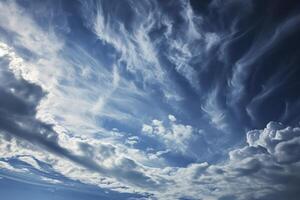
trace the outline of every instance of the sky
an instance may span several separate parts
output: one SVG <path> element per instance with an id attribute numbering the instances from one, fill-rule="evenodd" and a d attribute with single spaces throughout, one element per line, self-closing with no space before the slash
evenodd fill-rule
<path id="1" fill-rule="evenodd" d="M 295 0 L 133 0 L 0 0 L 0 197 L 9 200 L 187 200 L 296 200 L 300 197 L 300 2 Z"/>

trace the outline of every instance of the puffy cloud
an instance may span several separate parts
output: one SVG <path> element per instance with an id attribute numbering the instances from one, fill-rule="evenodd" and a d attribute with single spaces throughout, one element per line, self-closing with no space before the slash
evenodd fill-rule
<path id="1" fill-rule="evenodd" d="M 184 153 L 188 150 L 189 146 L 189 144 L 195 135 L 195 131 L 192 126 L 188 125 L 181 124 L 177 122 L 175 116 L 171 115 L 168 115 L 169 123 L 167 127 L 164 125 L 163 121 L 158 120 L 154 119 L 150 125 L 146 124 L 144 124 L 142 128 L 142 132 L 147 135 L 154 138 L 158 137 L 158 139 L 162 141 L 167 147 L 172 149 L 172 150 Z"/>
<path id="2" fill-rule="evenodd" d="M 229 159 L 223 163 L 210 165 L 206 163 L 192 164 L 185 168 L 181 168 L 166 170 L 165 174 L 172 174 L 174 181 L 174 187 L 170 187 L 166 196 L 173 194 L 174 198 L 209 199 L 238 199 L 242 200 L 255 199 L 282 199 L 286 196 L 296 200 L 299 196 L 299 190 L 297 189 L 300 178 L 296 173 L 300 168 L 298 152 L 299 148 L 299 127 L 284 127 L 281 123 L 270 122 L 265 129 L 250 131 L 247 134 L 247 144 L 243 147 L 235 149 L 229 152 Z M 181 177 L 185 177 L 183 180 Z"/>
<path id="3" fill-rule="evenodd" d="M 177 121 L 176 120 L 175 116 L 171 115 L 168 115 L 169 120 L 173 122 Z"/>
<path id="4" fill-rule="evenodd" d="M 209 50 L 220 41 L 220 37 L 215 33 L 206 33 L 205 36 L 206 46 L 206 50 Z"/>
<path id="5" fill-rule="evenodd" d="M 282 124 L 273 122 L 270 122 L 264 130 L 260 131 L 256 130 L 247 133 L 247 140 L 250 146 L 258 147 L 262 147 L 266 149 L 269 153 L 274 155 L 274 157 L 278 162 L 287 163 L 291 163 L 299 161 L 299 154 L 298 156 L 299 145 L 300 131 L 299 127 L 291 128 L 293 127 L 288 127 L 284 128 Z"/>

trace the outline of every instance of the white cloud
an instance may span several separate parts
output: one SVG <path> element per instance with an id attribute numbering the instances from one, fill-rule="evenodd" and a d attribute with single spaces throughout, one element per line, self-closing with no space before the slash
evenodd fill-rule
<path id="1" fill-rule="evenodd" d="M 206 33 L 205 36 L 206 46 L 206 50 L 209 50 L 220 41 L 220 37 L 215 33 Z"/>
<path id="2" fill-rule="evenodd" d="M 202 36 L 201 32 L 198 30 L 202 20 L 203 19 L 199 16 L 194 14 L 193 8 L 192 7 L 189 1 L 181 1 L 181 3 L 184 9 L 182 11 L 182 17 L 186 20 L 187 28 L 187 36 L 188 40 L 191 40 L 200 39 Z"/>
<path id="3" fill-rule="evenodd" d="M 88 168 L 88 164 L 68 160 L 66 157 L 59 156 L 27 141 L 1 134 L 0 157 L 6 160 L 13 158 L 19 158 L 33 167 L 42 170 L 40 165 L 34 159 L 47 163 L 56 171 L 71 179 L 105 188 L 122 192 L 141 193 L 147 192 L 153 194 L 160 199 L 173 199 L 185 197 L 211 199 L 216 199 L 226 196 L 242 200 L 257 198 L 263 198 L 267 195 L 271 195 L 283 193 L 297 193 L 297 188 L 294 184 L 289 185 L 282 181 L 293 176 L 294 181 L 299 182 L 300 178 L 294 173 L 300 169 L 300 157 L 293 152 L 298 152 L 299 148 L 300 127 L 285 127 L 279 123 L 272 122 L 263 130 L 254 130 L 247 133 L 247 144 L 243 147 L 232 150 L 229 154 L 229 159 L 220 164 L 194 163 L 186 167 L 170 167 L 160 158 L 161 154 L 147 154 L 137 149 L 131 148 L 119 142 L 122 134 L 114 133 L 115 137 L 97 139 L 86 136 L 71 136 L 61 131 L 58 135 L 58 143 L 78 158 L 83 159 L 86 163 L 93 162 L 95 169 Z M 194 128 L 188 125 L 180 124 L 175 116 L 168 115 L 169 121 L 165 122 L 154 119 L 150 125 L 145 124 L 142 128 L 144 132 L 161 140 L 169 149 L 186 152 L 189 142 L 193 138 Z M 1 162 L 1 168 L 12 170 L 17 170 L 6 162 Z M 132 137 L 128 140 L 135 140 L 137 137 Z M 51 177 L 51 184 L 56 180 Z M 20 173 L 28 171 L 21 169 Z M 27 154 L 33 157 L 26 158 Z M 268 186 L 271 181 L 272 186 Z"/>
<path id="4" fill-rule="evenodd" d="M 119 63 L 125 62 L 127 70 L 135 75 L 142 74 L 144 80 L 146 84 L 156 83 L 160 83 L 166 95 L 170 97 L 169 93 L 172 93 L 168 80 L 166 74 L 157 57 L 157 51 L 153 41 L 150 40 L 149 33 L 155 24 L 155 20 L 157 13 L 154 6 L 154 10 L 146 11 L 144 6 L 140 6 L 137 4 L 131 5 L 137 20 L 132 22 L 132 26 L 134 26 L 132 33 L 127 30 L 122 22 L 112 20 L 110 12 L 106 18 L 101 3 L 97 3 L 97 13 L 92 18 L 92 29 L 99 38 L 101 40 L 112 45 L 117 51 L 121 53 L 121 56 L 116 64 L 119 65 Z M 87 19 L 91 19 L 88 15 L 91 14 L 84 10 L 83 13 Z M 96 6 L 85 3 L 84 4 L 88 10 L 91 6 Z M 172 94 L 171 96 L 176 96 L 176 94 Z M 147 4 L 152 4 L 148 2 Z"/>
<path id="5" fill-rule="evenodd" d="M 215 127 L 223 131 L 228 131 L 229 124 L 228 123 L 226 114 L 227 114 L 225 109 L 222 106 L 220 102 L 219 96 L 220 94 L 220 89 L 218 88 L 216 88 L 210 92 L 205 100 L 205 102 L 201 107 L 201 108 L 208 116 L 211 124 Z"/>
<path id="6" fill-rule="evenodd" d="M 173 122 L 177 121 L 176 120 L 175 116 L 173 115 L 168 115 L 169 120 Z"/>
<path id="7" fill-rule="evenodd" d="M 0 3 L 0 26 L 6 30 L 6 31 L 16 33 L 15 41 L 16 45 L 26 48 L 41 56 L 48 55 L 50 56 L 54 54 L 62 48 L 64 44 L 56 37 L 54 31 L 50 29 L 50 30 L 46 31 L 42 30 L 28 14 L 21 7 L 17 5 L 15 1 L 5 1 Z"/>
<path id="8" fill-rule="evenodd" d="M 272 122 L 267 125 L 267 127 L 263 130 L 257 130 L 251 131 L 247 133 L 247 141 L 250 146 L 257 147 L 263 147 L 271 154 L 272 154 L 277 161 L 285 163 L 294 162 L 300 158 L 297 152 L 300 147 L 300 128 L 298 127 L 293 128 L 289 127 L 284 128 L 283 124 Z"/>
<path id="9" fill-rule="evenodd" d="M 300 158 L 297 153 L 300 147 L 299 140 L 299 127 L 284 127 L 281 123 L 270 122 L 264 130 L 256 130 L 248 132 L 248 143 L 243 147 L 232 150 L 229 154 L 229 159 L 219 164 L 211 164 L 205 163 L 192 164 L 184 168 L 165 168 L 163 172 L 165 176 L 174 181 L 165 193 L 158 194 L 161 199 L 173 199 L 185 197 L 200 199 L 220 199 L 227 196 L 233 199 L 241 200 L 260 199 L 283 199 L 285 195 L 290 194 L 291 199 L 298 199 L 299 192 L 296 185 L 287 183 L 286 180 L 294 181 L 296 182 L 300 181 L 300 176 L 294 174 L 300 169 Z M 257 134 L 254 138 L 250 136 Z"/>
<path id="10" fill-rule="evenodd" d="M 2 169 L 8 170 L 14 172 L 24 172 L 27 170 L 16 168 L 12 166 L 6 162 L 2 161 L 0 161 L 0 169 L 4 170 Z"/>
<path id="11" fill-rule="evenodd" d="M 46 31 L 35 23 L 32 17 L 15 3 L 7 1 L 0 3 L 0 27 L 18 35 L 12 44 L 7 41 L 0 42 L 0 57 L 8 59 L 10 68 L 15 75 L 41 86 L 48 93 L 37 108 L 37 120 L 53 124 L 57 135 L 55 142 L 76 158 L 85 162 L 80 162 L 58 155 L 28 141 L 0 133 L 0 156 L 4 161 L 0 161 L 0 168 L 20 172 L 28 172 L 29 169 L 18 169 L 6 162 L 14 158 L 24 162 L 39 170 L 44 170 L 36 160 L 47 163 L 56 171 L 71 179 L 122 192 L 141 193 L 148 192 L 160 199 L 174 199 L 184 197 L 208 199 L 216 199 L 228 196 L 241 200 L 261 199 L 268 195 L 275 195 L 288 192 L 299 193 L 294 184 L 282 182 L 287 179 L 299 183 L 299 165 L 300 127 L 286 127 L 278 123 L 269 123 L 264 130 L 254 130 L 247 133 L 247 143 L 244 147 L 236 148 L 229 153 L 229 159 L 219 164 L 193 163 L 185 167 L 171 167 L 161 156 L 173 150 L 189 156 L 190 145 L 197 131 L 194 127 L 182 123 L 172 115 L 167 115 L 168 121 L 154 119 L 148 124 L 143 124 L 142 130 L 144 134 L 160 141 L 166 146 L 166 150 L 155 152 L 135 149 L 135 145 L 141 142 L 142 138 L 115 130 L 107 130 L 98 124 L 97 117 L 107 117 L 124 122 L 135 119 L 142 123 L 137 107 L 150 107 L 145 101 L 151 99 L 144 88 L 140 89 L 120 75 L 122 62 L 126 62 L 127 71 L 137 75 L 141 74 L 145 85 L 155 83 L 162 87 L 166 97 L 177 97 L 177 93 L 159 59 L 156 42 L 151 40 L 150 33 L 155 26 L 159 8 L 154 5 L 152 10 L 146 11 L 141 5 L 133 11 L 138 20 L 133 22 L 134 32 L 129 32 L 121 22 L 116 23 L 111 19 L 103 16 L 103 8 L 99 5 L 95 18 L 92 18 L 93 28 L 99 39 L 110 44 L 121 54 L 120 59 L 111 67 L 105 65 L 75 44 L 66 47 L 63 38 L 57 39 L 54 30 Z M 202 33 L 198 27 L 202 19 L 194 14 L 191 6 L 188 1 L 183 6 L 182 15 L 187 26 L 183 31 L 183 38 L 171 38 L 174 28 L 170 19 L 163 17 L 167 30 L 164 35 L 170 48 L 167 57 L 175 65 L 175 69 L 187 79 L 198 91 L 199 83 L 197 72 L 193 67 L 196 58 L 216 44 L 220 39 L 217 33 Z M 218 101 L 219 88 L 210 92 L 202 107 L 213 124 L 220 129 L 227 129 L 227 120 L 226 111 Z M 246 56 L 236 63 L 234 74 L 231 80 L 231 95 L 234 97 L 242 92 L 242 84 L 247 74 L 244 74 L 244 65 L 248 64 L 248 57 L 258 56 L 268 49 L 267 42 L 257 56 L 251 48 Z M 23 59 L 21 54 L 15 50 L 21 46 L 36 55 L 29 59 Z M 57 179 L 46 177 L 40 179 L 53 183 L 60 183 Z M 197 40 L 203 47 L 193 45 Z M 11 93 L 17 95 L 14 88 L 10 88 Z M 279 36 L 275 34 L 272 40 L 277 40 Z M 28 126 L 20 120 L 19 125 Z M 89 167 L 89 162 L 94 167 Z"/>
<path id="12" fill-rule="evenodd" d="M 181 124 L 177 122 L 175 116 L 171 115 L 168 115 L 169 121 L 169 126 L 165 126 L 163 122 L 159 120 L 155 119 L 154 119 L 150 125 L 146 124 L 143 124 L 142 131 L 145 134 L 151 137 L 157 138 L 163 142 L 167 147 L 167 148 L 171 148 L 172 150 L 177 151 L 183 153 L 188 153 L 185 151 L 187 151 L 189 147 L 189 143 L 193 139 L 194 135 L 194 131 L 195 131 L 192 126 L 188 125 Z"/>
<path id="13" fill-rule="evenodd" d="M 30 165 L 34 168 L 38 170 L 43 171 L 41 167 L 40 166 L 37 161 L 30 156 L 29 156 L 23 155 L 25 156 L 20 156 L 19 155 L 18 160 L 20 160 Z"/>
<path id="14" fill-rule="evenodd" d="M 106 130 L 101 127 L 101 120 L 107 118 L 125 122 L 136 122 L 140 120 L 137 116 L 146 107 L 145 103 L 150 98 L 148 94 L 135 86 L 132 82 L 127 80 L 120 76 L 118 66 L 114 65 L 110 68 L 93 57 L 82 48 L 74 42 L 65 44 L 63 36 L 58 39 L 53 30 L 46 31 L 36 23 L 32 16 L 17 4 L 12 1 L 7 2 L 2 2 L 0 7 L 3 11 L 0 15 L 3 16 L 0 21 L 0 25 L 3 29 L 13 32 L 18 35 L 17 44 L 12 44 L 7 41 L 2 41 L 0 47 L 2 56 L 6 55 L 10 62 L 10 68 L 17 74 L 26 80 L 41 86 L 47 95 L 40 103 L 37 109 L 37 118 L 48 123 L 54 124 L 56 130 L 64 129 L 76 134 L 94 134 L 96 133 L 105 135 Z M 17 51 L 19 47 L 29 50 L 35 55 L 24 60 L 22 52 Z M 36 40 L 30 36 L 43 37 L 41 40 Z M 16 13 L 8 18 L 8 12 Z M 26 31 L 21 31 L 20 27 L 26 29 Z"/>

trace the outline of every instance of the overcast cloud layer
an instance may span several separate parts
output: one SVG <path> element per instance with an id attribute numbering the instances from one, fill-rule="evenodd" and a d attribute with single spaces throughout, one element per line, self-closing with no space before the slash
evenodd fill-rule
<path id="1" fill-rule="evenodd" d="M 85 200 L 104 199 L 177 200 L 296 200 L 300 198 L 300 32 L 300 5 L 299 1 L 223 0 L 97 0 L 60 0 L 2 0 L 0 4 L 0 196 L 10 200 L 32 199 Z"/>

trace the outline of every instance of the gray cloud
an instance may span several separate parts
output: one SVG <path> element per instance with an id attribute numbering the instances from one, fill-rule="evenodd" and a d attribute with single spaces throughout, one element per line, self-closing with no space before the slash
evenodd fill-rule
<path id="1" fill-rule="evenodd" d="M 183 169 L 184 173 L 195 174 L 190 181 L 194 182 L 193 187 L 197 188 L 197 191 L 203 191 L 203 196 L 195 193 L 190 196 L 199 195 L 199 198 L 210 199 L 238 199 L 243 200 L 258 199 L 262 200 L 275 199 L 283 199 L 287 197 L 294 200 L 298 199 L 300 194 L 298 187 L 300 177 L 297 172 L 300 168 L 299 146 L 300 127 L 285 127 L 280 123 L 270 122 L 265 129 L 259 130 L 254 130 L 247 133 L 247 145 L 229 152 L 229 159 L 222 164 L 211 165 L 199 169 L 191 166 L 185 169 Z M 183 175 L 182 171 L 178 174 Z"/>
<path id="2" fill-rule="evenodd" d="M 7 69 L 9 63 L 5 58 L 1 60 L 1 80 L 0 93 L 1 97 L 0 104 L 0 127 L 1 131 L 8 135 L 24 139 L 34 144 L 39 145 L 56 154 L 67 158 L 82 165 L 99 170 L 100 169 L 95 163 L 76 156 L 58 144 L 58 138 L 57 133 L 53 130 L 52 125 L 47 124 L 42 122 L 36 118 L 36 110 L 40 100 L 45 94 L 39 86 L 28 82 L 21 77 L 16 78 L 12 72 Z"/>
<path id="3" fill-rule="evenodd" d="M 151 178 L 142 173 L 137 170 L 138 166 L 133 160 L 126 158 L 120 160 L 119 164 L 110 169 L 102 167 L 99 163 L 95 162 L 92 158 L 88 156 L 90 151 L 86 148 L 88 144 L 83 144 L 81 145 L 84 155 L 76 155 L 75 153 L 59 144 L 58 133 L 54 131 L 52 125 L 44 123 L 36 118 L 36 110 L 40 100 L 46 95 L 40 87 L 25 80 L 21 77 L 16 78 L 14 74 L 7 69 L 9 62 L 4 56 L 1 60 L 1 69 L 0 74 L 1 78 L 0 95 L 0 131 L 7 137 L 16 137 L 38 146 L 58 156 L 62 157 L 62 159 L 67 159 L 88 169 L 120 180 L 129 184 L 132 184 L 139 187 L 153 187 L 157 185 Z M 107 155 L 109 149 L 99 149 L 103 156 L 107 158 L 112 155 Z"/>

